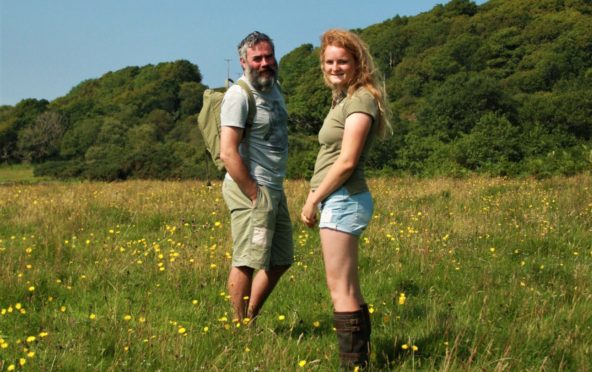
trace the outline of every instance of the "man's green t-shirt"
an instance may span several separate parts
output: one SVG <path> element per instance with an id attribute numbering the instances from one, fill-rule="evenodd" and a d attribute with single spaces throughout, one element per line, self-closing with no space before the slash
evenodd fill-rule
<path id="1" fill-rule="evenodd" d="M 345 122 L 348 116 L 354 113 L 365 113 L 372 117 L 372 126 L 369 132 L 357 166 L 350 177 L 344 184 L 350 194 L 354 194 L 368 190 L 364 174 L 364 165 L 370 148 L 376 136 L 378 109 L 374 96 L 365 88 L 360 88 L 350 96 L 347 96 L 343 99 L 331 109 L 325 119 L 318 136 L 321 147 L 316 160 L 314 172 L 311 182 L 312 189 L 316 189 L 319 186 L 333 164 L 339 156 L 345 127 Z"/>

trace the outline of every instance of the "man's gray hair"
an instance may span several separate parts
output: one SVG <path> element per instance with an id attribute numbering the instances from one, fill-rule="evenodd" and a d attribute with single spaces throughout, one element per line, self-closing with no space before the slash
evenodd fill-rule
<path id="1" fill-rule="evenodd" d="M 275 55 L 275 49 L 274 44 L 271 38 L 267 35 L 258 31 L 254 31 L 245 37 L 238 45 L 238 49 L 239 57 L 246 60 L 247 54 L 247 49 L 252 47 L 257 44 L 261 42 L 268 42 L 271 46 Z"/>

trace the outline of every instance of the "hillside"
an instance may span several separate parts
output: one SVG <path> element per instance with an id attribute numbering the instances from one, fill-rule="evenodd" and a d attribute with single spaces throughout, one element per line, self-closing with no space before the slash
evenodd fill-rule
<path id="1" fill-rule="evenodd" d="M 522 0 L 491 0 L 480 7 L 466 0 L 455 0 L 414 17 L 396 17 L 358 31 L 368 44 L 385 78 L 394 118 L 395 137 L 374 151 L 373 167 L 423 174 L 456 174 L 468 171 L 478 171 L 493 174 L 511 174 L 524 173 L 542 175 L 556 172 L 571 173 L 590 168 L 592 161 L 590 141 L 592 132 L 592 4 L 588 1 Z M 310 45 L 303 45 L 282 59 L 283 84 L 288 96 L 291 118 L 302 129 L 314 134 L 322 123 L 324 111 L 316 108 L 327 106 L 327 96 L 319 94 L 323 89 L 318 68 L 318 51 Z"/>
<path id="2" fill-rule="evenodd" d="M 394 137 L 373 148 L 370 167 L 377 172 L 429 175 L 461 175 L 472 172 L 500 175 L 532 175 L 573 174 L 592 169 L 592 3 L 582 0 L 491 0 L 479 7 L 469 0 L 454 0 L 413 17 L 394 17 L 358 31 L 369 46 L 384 77 L 393 114 Z M 66 95 L 51 102 L 43 100 L 23 100 L 15 106 L 0 106 L 0 160 L 7 163 L 33 162 L 38 174 L 108 180 L 131 178 L 204 178 L 206 173 L 205 153 L 195 123 L 204 88 L 198 67 L 186 60 L 139 67 L 128 67 L 79 84 Z M 289 177 L 309 177 L 317 148 L 315 135 L 327 110 L 330 93 L 323 83 L 320 74 L 317 48 L 307 43 L 288 53 L 280 62 L 280 77 L 288 105 L 291 127 L 291 153 Z"/>
<path id="3" fill-rule="evenodd" d="M 201 107 L 204 87 L 198 67 L 185 60 L 141 67 L 129 67 L 113 72 L 108 72 L 99 78 L 85 81 L 73 88 L 68 94 L 53 101 L 23 100 L 13 108 L 3 108 L 0 112 L 0 141 L 2 160 L 10 162 L 26 161 L 37 164 L 37 173 L 54 175 L 60 177 L 81 177 L 106 180 L 130 178 L 188 178 L 200 176 L 203 170 L 203 148 L 195 128 L 195 116 Z"/>

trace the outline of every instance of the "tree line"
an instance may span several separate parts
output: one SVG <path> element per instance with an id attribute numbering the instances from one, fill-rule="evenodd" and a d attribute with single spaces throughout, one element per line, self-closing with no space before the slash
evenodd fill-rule
<path id="1" fill-rule="evenodd" d="M 459 176 L 475 172 L 498 176 L 532 175 L 542 177 L 558 174 L 569 175 L 592 169 L 592 4 L 585 0 L 491 0 L 479 6 L 468 0 L 453 0 L 413 17 L 396 17 L 357 31 L 368 44 L 374 56 L 388 93 L 395 135 L 375 146 L 370 157 L 370 169 L 373 174 L 411 174 L 425 176 Z M 183 60 L 140 67 L 128 67 L 79 84 L 65 96 L 52 101 L 27 99 L 14 106 L 0 106 L 0 161 L 7 163 L 29 162 L 35 165 L 35 174 L 105 180 L 133 178 L 155 178 L 170 179 L 205 178 L 209 170 L 203 143 L 196 127 L 196 119 L 205 87 L 198 66 Z M 330 104 L 330 93 L 323 83 L 319 67 L 318 48 L 306 43 L 290 52 L 280 60 L 280 79 L 290 115 L 290 153 L 288 177 L 310 177 L 318 147 L 316 135 Z"/>

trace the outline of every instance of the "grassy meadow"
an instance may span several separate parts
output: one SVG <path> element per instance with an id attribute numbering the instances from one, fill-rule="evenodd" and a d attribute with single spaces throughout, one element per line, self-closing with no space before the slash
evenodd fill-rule
<path id="1" fill-rule="evenodd" d="M 33 167 L 26 165 L 14 165 L 8 166 L 4 165 L 0 165 L 0 185 L 3 185 L 19 183 L 37 183 L 45 180 L 42 178 L 36 178 L 33 173 Z"/>
<path id="2" fill-rule="evenodd" d="M 233 323 L 225 282 L 232 255 L 228 214 L 217 182 L 210 188 L 200 182 L 127 181 L 118 183 L 17 183 L 0 185 L 0 371 L 13 370 L 74 371 L 89 370 L 236 371 L 331 371 L 337 368 L 337 347 L 331 321 L 331 303 L 325 286 L 318 231 L 308 229 L 296 219 L 308 190 L 306 181 L 288 181 L 286 187 L 295 228 L 296 261 L 269 299 L 255 327 Z M 371 179 L 375 208 L 374 220 L 362 237 L 360 263 L 363 290 L 371 308 L 373 324 L 373 370 L 465 370 L 588 371 L 592 363 L 592 176 L 588 174 L 568 178 L 507 180 L 476 177 L 465 179 Z"/>

